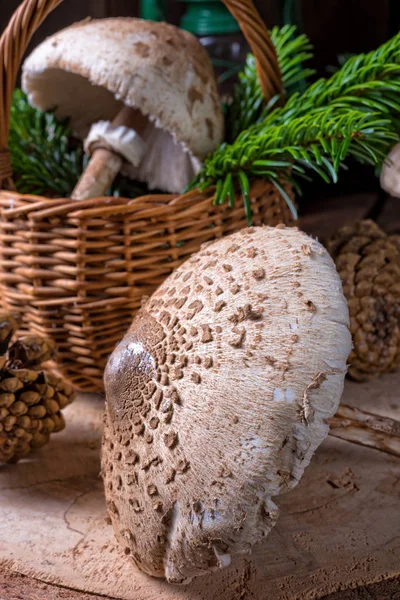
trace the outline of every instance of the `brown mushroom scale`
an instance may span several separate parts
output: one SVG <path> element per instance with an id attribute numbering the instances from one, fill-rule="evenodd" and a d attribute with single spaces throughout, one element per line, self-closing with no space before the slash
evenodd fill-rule
<path id="1" fill-rule="evenodd" d="M 272 498 L 296 485 L 319 444 L 329 432 L 326 420 L 337 411 L 351 345 L 348 311 L 337 272 L 325 248 L 295 228 L 249 228 L 207 246 L 173 273 L 145 304 L 109 360 L 105 376 L 107 400 L 102 465 L 108 510 L 118 539 L 140 569 L 179 584 L 228 565 L 233 555 L 250 552 L 253 545 L 263 540 L 277 520 L 278 510 Z"/>

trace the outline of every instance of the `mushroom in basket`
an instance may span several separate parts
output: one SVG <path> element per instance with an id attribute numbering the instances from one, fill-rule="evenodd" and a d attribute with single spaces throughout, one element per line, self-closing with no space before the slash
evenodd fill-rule
<path id="1" fill-rule="evenodd" d="M 32 104 L 43 110 L 55 108 L 58 116 L 69 117 L 72 128 L 78 136 L 85 139 L 85 150 L 91 155 L 90 162 L 71 196 L 75 199 L 82 199 L 104 195 L 120 171 L 132 178 L 146 182 L 151 190 L 157 188 L 167 192 L 181 192 L 198 171 L 202 160 L 222 142 L 224 130 L 223 116 L 211 62 L 205 50 L 194 36 L 171 25 L 129 18 L 87 20 L 67 28 L 49 38 L 36 48 L 23 65 L 23 88 Z"/>

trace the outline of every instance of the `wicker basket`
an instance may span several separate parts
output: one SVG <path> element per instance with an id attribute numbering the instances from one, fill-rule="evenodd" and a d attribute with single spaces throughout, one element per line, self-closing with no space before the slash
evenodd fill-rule
<path id="1" fill-rule="evenodd" d="M 151 294 L 164 278 L 203 243 L 230 233 L 246 225 L 242 199 L 237 197 L 234 208 L 213 205 L 213 190 L 203 193 L 195 191 L 182 195 L 150 195 L 132 200 L 119 198 L 96 198 L 78 203 L 69 199 L 51 199 L 15 193 L 7 145 L 11 99 L 21 58 L 33 33 L 45 18 L 63 0 L 25 0 L 18 8 L 0 41 L 1 68 L 0 85 L 0 184 L 5 189 L 0 192 L 1 221 L 0 226 L 1 293 L 4 307 L 19 311 L 23 316 L 25 327 L 55 340 L 59 349 L 58 369 L 79 389 L 85 391 L 101 391 L 103 369 L 109 353 L 128 327 L 144 296 Z M 255 54 L 262 88 L 266 99 L 281 91 L 281 81 L 274 48 L 263 23 L 250 0 L 223 0 L 238 21 Z M 254 224 L 274 224 L 291 221 L 291 215 L 285 203 L 269 183 L 258 179 L 252 183 L 251 198 Z"/>

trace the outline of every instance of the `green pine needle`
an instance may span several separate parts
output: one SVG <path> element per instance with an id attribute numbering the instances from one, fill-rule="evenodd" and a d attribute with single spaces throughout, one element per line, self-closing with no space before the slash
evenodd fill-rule
<path id="1" fill-rule="evenodd" d="M 52 112 L 45 113 L 30 106 L 24 93 L 17 89 L 14 93 L 11 111 L 9 141 L 9 147 L 11 154 L 11 161 L 17 189 L 21 193 L 30 193 L 40 195 L 52 195 L 68 197 L 76 184 L 84 167 L 85 158 L 81 147 L 73 148 L 70 141 L 71 137 L 71 131 L 66 120 L 58 120 Z"/>
<path id="2" fill-rule="evenodd" d="M 303 94 L 295 93 L 291 96 L 283 107 L 268 115 L 264 120 L 266 126 L 272 123 L 284 122 L 291 118 L 300 116 L 315 108 L 328 106 L 378 112 L 387 115 L 391 120 L 395 120 L 400 130 L 400 32 L 376 50 L 369 53 L 351 57 L 333 76 L 328 79 L 322 78 L 311 85 Z"/>
<path id="3" fill-rule="evenodd" d="M 208 158 L 201 173 L 193 183 L 193 187 L 203 182 L 207 185 L 216 185 L 216 203 L 224 202 L 229 191 L 238 186 L 241 190 L 243 196 L 247 218 L 251 222 L 251 210 L 249 194 L 249 180 L 254 177 L 262 177 L 272 182 L 288 204 L 296 219 L 295 209 L 282 185 L 283 182 L 292 182 L 292 176 L 305 177 L 307 169 L 313 171 L 328 183 L 337 181 L 338 172 L 343 160 L 351 155 L 361 162 L 373 165 L 383 162 L 391 146 L 398 140 L 397 129 L 394 122 L 378 113 L 370 113 L 349 108 L 328 107 L 310 110 L 307 114 L 267 127 L 262 125 L 245 132 L 231 145 L 225 145 Z"/>
<path id="4" fill-rule="evenodd" d="M 241 189 L 247 216 L 249 212 L 248 199 L 244 193 L 239 171 L 244 173 L 249 181 L 252 177 L 262 177 L 272 182 L 290 206 L 290 198 L 284 192 L 282 182 L 289 181 L 299 193 L 297 177 L 307 178 L 307 171 L 314 172 L 328 183 L 337 181 L 339 170 L 346 158 L 350 156 L 363 163 L 380 166 L 391 147 L 397 140 L 400 127 L 400 33 L 373 52 L 351 57 L 330 79 L 321 79 L 313 84 L 302 94 L 294 91 L 283 107 L 272 108 L 273 102 L 261 109 L 260 96 L 261 92 L 256 82 L 255 66 L 251 71 L 251 62 L 247 65 L 236 90 L 231 115 L 243 108 L 243 115 L 235 124 L 238 132 L 244 124 L 245 128 L 230 145 L 224 144 L 212 155 L 208 157 L 201 172 L 193 184 L 216 185 L 221 178 L 222 184 L 217 189 Z M 283 62 L 296 46 L 296 42 L 291 40 L 293 30 L 283 28 L 279 33 L 280 39 L 277 50 L 282 72 L 291 77 L 294 71 L 289 61 L 286 69 Z M 302 59 L 297 63 L 295 57 L 293 65 L 302 63 Z M 229 174 L 229 184 L 224 185 Z"/>
<path id="5" fill-rule="evenodd" d="M 249 54 L 243 71 L 239 75 L 239 82 L 235 87 L 232 103 L 228 108 L 227 124 L 228 140 L 234 141 L 239 134 L 253 124 L 265 118 L 278 101 L 278 97 L 273 97 L 269 103 L 265 105 L 256 70 L 254 56 Z M 303 82 L 315 72 L 311 69 L 305 68 L 301 65 L 312 57 L 312 45 L 305 34 L 298 35 L 296 27 L 291 25 L 286 25 L 282 28 L 274 27 L 270 33 L 271 38 L 274 43 L 281 72 L 285 95 L 290 96 L 295 90 L 299 82 Z"/>

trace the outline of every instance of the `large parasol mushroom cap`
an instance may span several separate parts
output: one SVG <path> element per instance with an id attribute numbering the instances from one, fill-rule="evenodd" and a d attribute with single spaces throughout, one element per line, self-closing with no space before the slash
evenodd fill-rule
<path id="1" fill-rule="evenodd" d="M 205 247 L 174 272 L 151 297 L 134 320 L 129 332 L 110 358 L 105 375 L 107 403 L 102 465 L 108 508 L 119 541 L 138 566 L 147 573 L 181 583 L 228 565 L 233 554 L 247 553 L 267 535 L 277 520 L 278 510 L 272 498 L 296 486 L 316 449 L 328 433 L 327 419 L 335 414 L 342 393 L 347 360 L 351 347 L 348 308 L 333 261 L 321 244 L 294 228 L 263 228 L 248 228 Z"/>
<path id="2" fill-rule="evenodd" d="M 166 191 L 179 192 L 198 171 L 200 161 L 223 141 L 223 116 L 211 62 L 205 50 L 194 36 L 171 25 L 130 18 L 114 18 L 101 20 L 87 20 L 69 27 L 50 37 L 35 49 L 23 65 L 22 84 L 31 104 L 43 110 L 56 109 L 58 117 L 69 117 L 74 132 L 83 139 L 88 135 L 93 125 L 105 121 L 89 137 L 87 146 L 94 141 L 112 146 L 117 137 L 115 151 L 123 155 L 126 160 L 125 168 L 132 177 L 147 181 L 150 187 L 159 187 Z M 139 111 L 140 131 L 133 141 L 134 151 L 138 156 L 137 162 L 129 160 L 131 152 L 124 128 L 116 136 L 115 127 L 106 127 L 125 106 Z"/>

